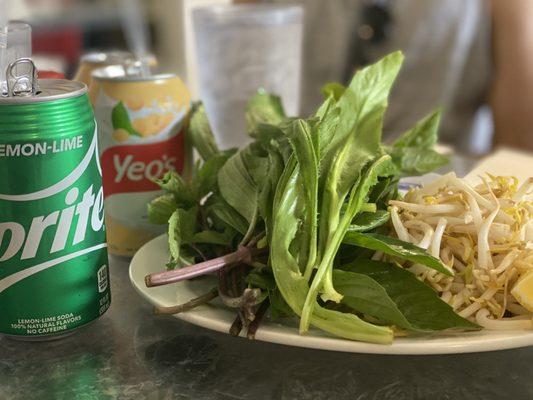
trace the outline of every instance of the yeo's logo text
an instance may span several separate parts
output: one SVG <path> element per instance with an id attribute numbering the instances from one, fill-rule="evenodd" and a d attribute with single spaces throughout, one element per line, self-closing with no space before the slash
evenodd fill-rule
<path id="1" fill-rule="evenodd" d="M 156 191 L 160 189 L 153 181 L 163 176 L 166 172 L 175 170 L 181 173 L 184 163 L 184 135 L 181 133 L 163 141 L 149 144 L 125 145 L 111 147 L 105 150 L 102 155 L 103 177 L 105 197 L 120 193 L 141 192 Z"/>

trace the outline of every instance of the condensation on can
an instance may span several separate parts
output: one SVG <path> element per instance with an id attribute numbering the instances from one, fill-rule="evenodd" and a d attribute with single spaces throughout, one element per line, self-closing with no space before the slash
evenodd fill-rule
<path id="1" fill-rule="evenodd" d="M 34 96 L 0 98 L 0 170 L 4 173 L 0 184 L 0 302 L 2 309 L 0 316 L 0 332 L 12 338 L 27 340 L 53 340 L 75 332 L 78 328 L 94 321 L 106 312 L 111 301 L 103 206 L 103 194 L 101 172 L 98 154 L 96 126 L 85 84 L 64 80 L 40 80 L 39 84 L 40 92 Z"/>
<path id="2" fill-rule="evenodd" d="M 100 152 L 103 173 L 109 253 L 130 257 L 145 243 L 164 232 L 166 227 L 149 223 L 147 216 L 147 204 L 161 193 L 160 188 L 153 182 L 172 170 L 183 173 L 188 170 L 192 159 L 190 147 L 185 138 L 185 131 L 191 103 L 190 94 L 180 78 L 172 74 L 150 76 L 146 77 L 125 75 L 124 69 L 119 66 L 110 66 L 93 72 L 93 83 L 90 89 L 90 96 L 100 128 L 99 132 Z"/>

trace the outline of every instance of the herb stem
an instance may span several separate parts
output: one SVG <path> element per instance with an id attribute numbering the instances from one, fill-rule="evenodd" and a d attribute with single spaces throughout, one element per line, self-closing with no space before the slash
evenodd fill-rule
<path id="1" fill-rule="evenodd" d="M 254 256 L 265 253 L 266 249 L 260 249 L 241 246 L 236 251 L 220 257 L 178 269 L 150 274 L 145 277 L 145 283 L 147 287 L 161 286 L 186 280 L 203 275 L 215 272 L 229 265 L 242 262 L 246 263 L 251 261 Z"/>
<path id="2" fill-rule="evenodd" d="M 180 305 L 169 307 L 154 307 L 154 314 L 158 315 L 169 314 L 174 315 L 183 312 L 188 311 L 196 307 L 206 303 L 212 300 L 218 296 L 218 289 L 214 287 L 211 291 L 192 300 L 186 303 Z"/>
<path id="3" fill-rule="evenodd" d="M 233 308 L 251 307 L 256 305 L 259 303 L 258 300 L 261 295 L 261 290 L 257 288 L 252 289 L 248 288 L 244 290 L 242 295 L 235 297 L 229 296 L 219 291 L 219 295 L 223 303 L 227 306 Z M 251 321 L 254 318 L 250 318 Z"/>
<path id="4" fill-rule="evenodd" d="M 228 296 L 230 295 L 228 291 L 227 282 L 227 270 L 225 269 L 220 269 L 217 273 L 219 282 L 218 287 L 219 294 L 223 299 L 223 296 Z"/>
<path id="5" fill-rule="evenodd" d="M 238 271 L 240 267 L 241 266 L 238 266 L 227 272 L 230 277 L 231 281 L 231 290 L 230 292 L 233 297 L 237 297 L 241 295 L 239 288 L 239 280 Z"/>
<path id="6" fill-rule="evenodd" d="M 245 264 L 251 267 L 259 269 L 263 269 L 267 267 L 267 264 L 257 261 L 252 261 L 250 262 L 246 262 Z"/>
<path id="7" fill-rule="evenodd" d="M 235 336 L 239 336 L 240 333 L 243 327 L 243 322 L 240 313 L 238 313 L 234 321 L 231 326 L 229 331 L 230 335 Z"/>
<path id="8" fill-rule="evenodd" d="M 252 237 L 257 222 L 258 214 L 258 207 L 256 207 L 249 226 L 247 231 L 240 243 L 241 246 L 247 245 L 250 240 Z"/>
<path id="9" fill-rule="evenodd" d="M 194 243 L 190 243 L 192 244 L 189 244 L 192 249 L 197 252 L 197 253 L 204 261 L 208 259 L 207 258 L 199 248 Z"/>
<path id="10" fill-rule="evenodd" d="M 377 207 L 376 203 L 363 203 L 360 209 L 360 212 L 367 212 L 374 213 L 377 211 Z"/>
<path id="11" fill-rule="evenodd" d="M 249 247 L 255 246 L 261 239 L 265 237 L 266 233 L 263 231 L 258 234 L 249 241 L 247 245 Z"/>
<path id="12" fill-rule="evenodd" d="M 260 324 L 261 323 L 264 316 L 270 305 L 270 303 L 269 298 L 266 298 L 261 304 L 255 314 L 255 318 L 250 324 L 247 333 L 247 338 L 252 340 L 255 339 L 255 336 Z"/>

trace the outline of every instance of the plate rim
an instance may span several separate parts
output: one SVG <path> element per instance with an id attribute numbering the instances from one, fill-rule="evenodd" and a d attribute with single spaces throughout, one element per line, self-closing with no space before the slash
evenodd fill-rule
<path id="1" fill-rule="evenodd" d="M 290 346 L 330 351 L 371 354 L 390 355 L 428 355 L 473 353 L 512 349 L 533 346 L 533 331 L 493 331 L 501 334 L 507 332 L 507 336 L 501 336 L 491 337 L 491 331 L 487 331 L 481 336 L 473 336 L 469 339 L 455 338 L 451 335 L 429 338 L 396 338 L 391 345 L 376 344 L 349 340 L 330 336 L 304 335 L 299 335 L 296 329 L 276 323 L 268 323 L 261 326 L 256 333 L 256 340 Z M 135 291 L 148 302 L 155 306 L 169 306 L 162 299 L 152 293 L 144 284 L 144 275 L 139 275 L 137 269 L 143 266 L 141 259 L 148 253 L 150 254 L 164 243 L 166 249 L 167 237 L 165 233 L 144 244 L 131 260 L 129 268 L 129 277 Z M 174 317 L 206 329 L 228 334 L 230 324 L 226 321 L 205 316 L 198 310 L 217 309 L 213 306 L 205 305 L 197 309 L 175 315 Z M 144 265 L 144 270 L 139 272 L 152 272 Z M 463 333 L 463 335 L 475 335 L 475 333 Z M 286 329 L 294 332 L 287 334 Z M 239 337 L 246 338 L 242 333 Z M 150 258 L 155 258 L 159 252 Z"/>

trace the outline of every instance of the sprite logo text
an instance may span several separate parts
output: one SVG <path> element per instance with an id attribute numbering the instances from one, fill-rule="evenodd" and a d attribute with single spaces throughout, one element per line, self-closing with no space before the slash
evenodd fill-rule
<path id="1" fill-rule="evenodd" d="M 20 270 L 0 280 L 0 294 L 16 283 L 40 272 L 73 259 L 106 247 L 104 229 L 104 192 L 99 178 L 85 186 L 87 172 L 96 168 L 98 178 L 102 176 L 97 151 L 97 136 L 95 131 L 87 150 L 74 168 L 58 180 L 38 190 L 19 194 L 13 193 L 0 193 L 0 201 L 5 201 L 12 204 L 25 205 L 20 215 L 25 217 L 23 221 L 12 218 L 0 220 L 0 263 L 11 261 L 12 265 Z M 40 204 L 54 204 L 49 208 L 32 206 Z M 84 143 L 77 139 L 69 143 Z M 94 242 L 94 237 L 99 237 L 98 242 Z M 26 144 L 21 143 L 21 150 Z M 21 269 L 21 265 L 28 265 Z"/>
<path id="2" fill-rule="evenodd" d="M 71 188 L 67 193 L 64 200 L 65 208 L 51 212 L 47 215 L 35 216 L 27 229 L 17 222 L 0 222 L 0 245 L 3 245 L 6 237 L 8 241 L 7 249 L 0 256 L 0 261 L 5 261 L 11 259 L 22 249 L 20 260 L 33 259 L 40 247 L 45 230 L 54 229 L 55 233 L 50 249 L 45 249 L 52 254 L 64 250 L 68 244 L 73 245 L 81 243 L 86 238 L 86 233 L 89 228 L 96 232 L 102 229 L 104 225 L 103 206 L 103 191 L 101 187 L 95 195 L 92 184 L 81 196 L 77 187 Z M 66 243 L 72 228 L 74 216 L 78 218 L 72 243 Z"/>

